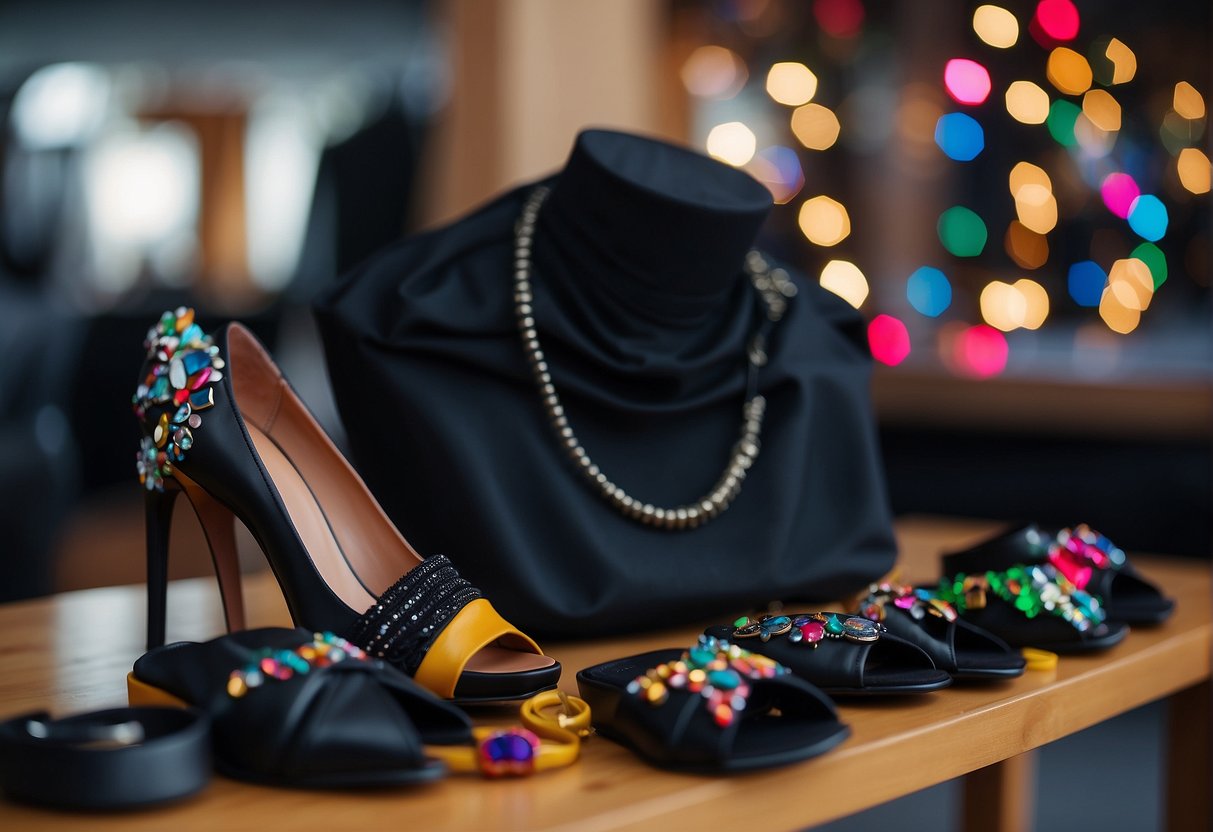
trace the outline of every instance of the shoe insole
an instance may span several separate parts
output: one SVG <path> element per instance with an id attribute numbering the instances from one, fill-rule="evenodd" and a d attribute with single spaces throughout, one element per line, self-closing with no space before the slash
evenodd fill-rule
<path id="1" fill-rule="evenodd" d="M 316 479 L 307 480 L 275 440 L 251 423 L 246 423 L 250 436 L 316 569 L 333 592 L 350 608 L 360 613 L 370 607 L 381 593 L 420 561 L 382 514 L 360 480 L 356 481 L 369 504 L 378 511 L 367 512 L 361 517 L 336 516 L 349 509 L 353 500 L 330 501 L 338 511 L 334 514 L 326 513 L 319 496 L 307 483 L 317 481 L 319 491 L 326 496 L 333 493 L 330 485 L 322 489 Z M 478 673 L 507 674 L 550 667 L 555 661 L 549 657 L 490 644 L 469 658 L 464 670 Z M 373 553 L 371 576 L 362 575 L 351 559 Z M 385 578 L 384 566 L 399 572 L 393 578 Z M 372 528 L 372 524 L 386 524 L 389 528 Z M 346 546 L 337 537 L 343 535 Z"/>

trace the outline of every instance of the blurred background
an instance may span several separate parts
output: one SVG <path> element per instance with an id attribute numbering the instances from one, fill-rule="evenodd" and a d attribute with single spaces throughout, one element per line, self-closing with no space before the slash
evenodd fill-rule
<path id="1" fill-rule="evenodd" d="M 505 188 L 560 167 L 579 128 L 590 125 L 632 129 L 686 143 L 755 175 L 777 201 L 759 244 L 863 311 L 877 366 L 874 388 L 894 510 L 1066 524 L 1086 520 L 1126 548 L 1207 557 L 1213 537 L 1213 380 L 1209 132 L 1211 10 L 1207 0 L 1002 0 L 996 5 L 960 0 L 380 0 L 169 3 L 146 0 L 8 0 L 0 5 L 0 510 L 0 600 L 143 579 L 142 516 L 133 463 L 138 434 L 129 407 L 146 326 L 168 307 L 195 305 L 204 323 L 243 318 L 272 346 L 293 382 L 334 436 L 341 437 L 308 307 L 312 295 L 366 256 L 403 235 L 454 218 Z M 208 556 L 192 514 L 178 512 L 172 575 L 207 574 Z"/>

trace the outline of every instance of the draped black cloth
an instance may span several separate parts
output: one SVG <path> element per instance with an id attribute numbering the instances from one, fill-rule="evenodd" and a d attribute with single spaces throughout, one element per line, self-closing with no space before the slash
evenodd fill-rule
<path id="1" fill-rule="evenodd" d="M 334 390 L 358 468 L 402 532 L 423 553 L 445 553 L 509 620 L 537 636 L 587 636 L 645 629 L 747 610 L 775 599 L 831 599 L 857 590 L 892 566 L 895 547 L 869 398 L 870 360 L 860 315 L 843 301 L 793 272 L 798 292 L 773 332 L 758 383 L 767 403 L 760 454 L 734 504 L 714 521 L 690 531 L 663 531 L 624 517 L 585 481 L 554 434 L 520 341 L 513 307 L 514 228 L 530 186 L 505 194 L 457 223 L 402 241 L 373 258 L 319 298 L 316 307 Z M 589 456 L 611 480 L 637 499 L 666 508 L 694 501 L 709 491 L 727 464 L 741 425 L 747 346 L 765 310 L 741 264 L 772 204 L 766 189 L 741 171 L 665 143 L 609 131 L 587 131 L 580 136 L 564 170 L 546 181 L 553 189 L 540 212 L 533 248 L 534 318 L 565 412 Z"/>

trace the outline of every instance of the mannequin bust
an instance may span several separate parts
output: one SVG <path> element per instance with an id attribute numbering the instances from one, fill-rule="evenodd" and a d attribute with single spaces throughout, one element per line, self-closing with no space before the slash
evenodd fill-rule
<path id="1" fill-rule="evenodd" d="M 889 569 L 895 552 L 867 391 L 870 363 L 859 315 L 839 299 L 794 275 L 798 290 L 772 334 L 757 382 L 767 404 L 761 451 L 733 505 L 710 523 L 688 531 L 663 531 L 624 517 L 584 480 L 550 426 L 516 323 L 513 285 L 515 228 L 532 185 L 497 198 L 461 221 L 391 246 L 319 299 L 317 309 L 335 391 L 359 469 L 391 517 L 422 554 L 446 553 L 511 621 L 541 636 L 616 633 L 743 611 L 779 598 L 834 598 L 859 589 Z M 536 220 L 530 264 L 534 322 L 560 398 L 584 448 L 610 479 L 639 500 L 669 507 L 695 499 L 712 487 L 736 442 L 747 378 L 747 345 L 767 309 L 742 267 L 772 203 L 767 190 L 745 173 L 685 149 L 641 137 L 594 129 L 580 135 L 563 171 L 543 181 L 551 190 Z"/>

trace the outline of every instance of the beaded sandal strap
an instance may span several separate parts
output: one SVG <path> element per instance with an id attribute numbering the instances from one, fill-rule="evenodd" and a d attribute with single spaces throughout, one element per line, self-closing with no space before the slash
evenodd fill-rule
<path id="1" fill-rule="evenodd" d="M 469 603 L 482 597 L 482 592 L 460 575 L 445 555 L 435 555 L 425 559 L 387 590 L 374 605 L 346 630 L 345 637 L 372 656 L 382 658 L 413 676 L 421 664 L 434 640 L 448 622 Z"/>

